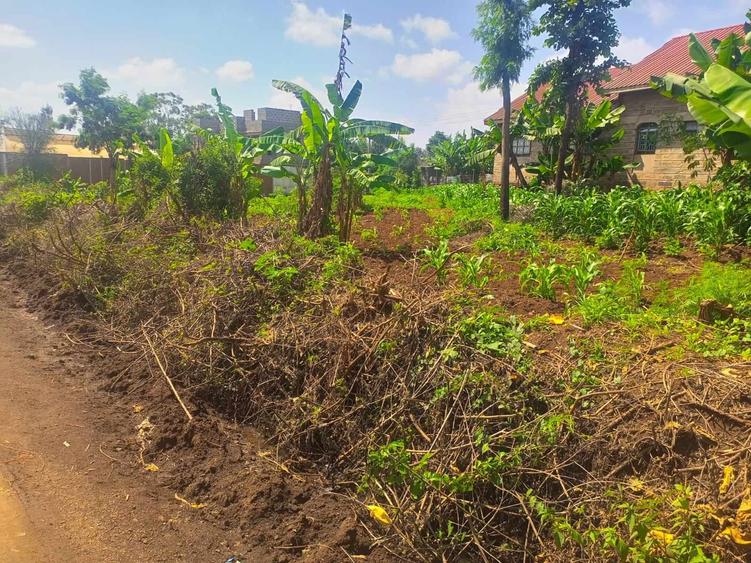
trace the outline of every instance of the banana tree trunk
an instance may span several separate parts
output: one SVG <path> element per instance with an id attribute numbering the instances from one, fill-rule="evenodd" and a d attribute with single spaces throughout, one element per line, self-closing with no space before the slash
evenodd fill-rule
<path id="1" fill-rule="evenodd" d="M 303 226 L 303 231 L 306 236 L 313 239 L 322 237 L 330 233 L 330 217 L 333 193 L 333 186 L 331 172 L 331 162 L 330 147 L 325 147 L 322 159 L 319 165 L 316 178 L 311 206 L 306 215 Z"/>

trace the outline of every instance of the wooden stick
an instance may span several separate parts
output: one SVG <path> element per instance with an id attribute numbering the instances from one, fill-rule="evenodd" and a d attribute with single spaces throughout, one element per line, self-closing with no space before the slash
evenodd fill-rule
<path id="1" fill-rule="evenodd" d="M 173 383 L 167 373 L 159 357 L 154 348 L 146 331 L 142 328 L 143 333 L 154 357 L 172 392 L 187 416 L 189 421 L 192 421 L 193 417 L 179 395 Z"/>

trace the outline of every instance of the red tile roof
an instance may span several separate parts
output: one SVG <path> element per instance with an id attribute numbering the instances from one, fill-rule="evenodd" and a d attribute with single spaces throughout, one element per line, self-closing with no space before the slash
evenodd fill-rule
<path id="1" fill-rule="evenodd" d="M 525 93 L 511 101 L 511 107 L 513 113 L 520 110 L 524 104 L 529 94 Z M 590 85 L 588 89 L 587 96 L 589 100 L 596 104 L 604 98 L 595 88 Z M 536 101 L 540 101 L 542 97 L 549 88 L 549 84 L 544 84 L 538 88 L 534 95 Z M 487 120 L 501 121 L 503 117 L 503 108 L 501 108 L 486 119 Z M 624 70 L 620 69 L 614 68 L 610 70 L 611 79 L 619 75 Z"/>
<path id="2" fill-rule="evenodd" d="M 611 69 L 611 80 L 601 86 L 605 95 L 625 90 L 648 88 L 651 76 L 662 76 L 669 72 L 680 74 L 697 74 L 701 71 L 692 61 L 688 53 L 688 47 L 689 35 L 683 35 L 670 40 L 657 50 L 649 55 L 639 62 L 623 69 Z M 711 40 L 715 38 L 721 40 L 733 33 L 742 37 L 745 35 L 743 23 L 732 26 L 700 32 L 695 34 L 702 45 L 711 52 L 710 46 Z M 512 101 L 512 111 L 518 111 L 524 104 L 528 94 L 523 94 Z M 599 102 L 603 97 L 590 87 L 588 94 L 590 100 L 595 103 Z M 501 120 L 503 116 L 502 108 L 487 118 L 497 121 Z M 535 99 L 539 100 L 547 89 L 547 85 L 542 85 L 535 94 Z"/>
<path id="3" fill-rule="evenodd" d="M 657 50 L 649 55 L 639 62 L 627 68 L 605 85 L 605 89 L 610 92 L 634 89 L 642 89 L 648 87 L 652 76 L 663 76 L 670 72 L 683 75 L 700 74 L 700 69 L 692 61 L 688 52 L 689 35 L 683 35 L 670 40 Z M 738 25 L 700 32 L 695 34 L 700 43 L 711 52 L 711 40 L 715 38 L 721 40 L 733 33 L 741 37 L 745 35 L 743 23 Z"/>

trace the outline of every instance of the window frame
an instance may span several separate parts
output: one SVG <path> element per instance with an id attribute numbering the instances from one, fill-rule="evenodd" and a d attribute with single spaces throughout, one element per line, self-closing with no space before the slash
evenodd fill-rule
<path id="1" fill-rule="evenodd" d="M 512 137 L 511 142 L 511 147 L 512 153 L 516 156 L 531 156 L 531 141 L 525 137 Z M 522 143 L 524 150 L 519 152 L 517 149 L 517 143 Z"/>
<path id="2" fill-rule="evenodd" d="M 654 154 L 656 153 L 658 137 L 658 124 L 655 122 L 646 122 L 638 124 L 636 131 L 635 154 Z M 648 134 L 652 132 L 654 136 L 653 147 L 652 149 L 643 149 L 641 139 L 642 134 Z"/>

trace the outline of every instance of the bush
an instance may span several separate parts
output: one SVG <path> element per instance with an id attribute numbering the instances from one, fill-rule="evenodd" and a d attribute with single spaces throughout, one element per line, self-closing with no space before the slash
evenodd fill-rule
<path id="1" fill-rule="evenodd" d="M 248 183 L 237 179 L 242 177 L 237 159 L 229 146 L 222 140 L 210 138 L 202 148 L 187 155 L 184 159 L 177 181 L 177 195 L 183 212 L 188 215 L 207 215 L 217 219 L 235 219 L 244 216 L 245 212 L 246 193 L 249 189 Z"/>
<path id="2" fill-rule="evenodd" d="M 133 164 L 129 172 L 132 187 L 136 200 L 136 207 L 142 212 L 146 210 L 152 200 L 168 190 L 171 181 L 171 177 L 169 172 L 162 164 L 159 158 L 155 155 L 151 153 L 144 153 L 137 158 Z"/>

